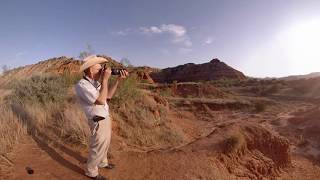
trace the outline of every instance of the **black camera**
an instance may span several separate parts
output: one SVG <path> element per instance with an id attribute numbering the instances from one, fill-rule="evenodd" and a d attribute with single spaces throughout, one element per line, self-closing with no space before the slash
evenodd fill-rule
<path id="1" fill-rule="evenodd" d="M 119 68 L 111 68 L 111 75 L 118 75 L 119 76 L 120 75 L 120 71 L 122 70 L 126 70 L 127 69 Z M 106 64 L 104 64 L 103 66 L 102 73 L 106 68 Z"/>
<path id="2" fill-rule="evenodd" d="M 124 69 L 111 69 L 111 75 L 120 75 L 120 71 L 122 70 L 126 70 Z"/>

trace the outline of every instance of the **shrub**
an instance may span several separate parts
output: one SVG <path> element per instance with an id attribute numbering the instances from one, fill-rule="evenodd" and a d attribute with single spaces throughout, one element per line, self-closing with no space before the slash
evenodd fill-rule
<path id="1" fill-rule="evenodd" d="M 45 77 L 35 76 L 30 79 L 26 80 L 22 80 L 17 82 L 13 85 L 13 93 L 10 97 L 13 102 L 21 104 L 28 103 L 28 104 L 37 103 L 45 104 L 47 102 L 55 102 L 62 101 L 65 95 L 66 88 L 63 84 L 63 82 L 61 78 L 46 76 Z"/>
<path id="2" fill-rule="evenodd" d="M 139 98 L 140 96 L 141 98 L 141 94 L 138 88 L 137 80 L 133 77 L 129 77 L 129 78 L 122 80 L 118 86 L 118 89 L 117 89 L 115 94 L 111 100 L 111 102 L 110 104 L 115 107 L 118 107 L 125 103 L 129 102 L 129 101 L 133 102 Z M 112 79 L 110 83 L 110 84 L 114 83 L 115 79 Z"/>
<path id="3" fill-rule="evenodd" d="M 42 76 L 34 76 L 29 79 L 23 80 L 19 80 L 12 84 L 13 94 L 6 99 L 14 103 L 25 104 L 35 104 L 39 103 L 43 105 L 49 102 L 53 102 L 53 103 L 57 102 L 59 103 L 66 99 L 68 87 L 74 84 L 79 78 L 78 76 L 64 73 L 62 76 L 52 76 L 48 75 Z"/>
<path id="4" fill-rule="evenodd" d="M 223 153 L 227 154 L 232 153 L 234 153 L 241 149 L 244 145 L 245 143 L 245 139 L 242 134 L 236 134 L 224 139 L 221 143 L 221 145 Z"/>

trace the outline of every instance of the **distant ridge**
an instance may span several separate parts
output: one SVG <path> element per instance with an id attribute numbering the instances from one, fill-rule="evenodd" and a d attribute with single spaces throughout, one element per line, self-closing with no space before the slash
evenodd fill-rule
<path id="1" fill-rule="evenodd" d="M 305 75 L 295 75 L 279 78 L 279 79 L 288 81 L 293 80 L 308 79 L 313 78 L 320 77 L 320 72 L 312 72 L 314 73 L 310 73 Z"/>
<path id="2" fill-rule="evenodd" d="M 241 72 L 229 66 L 223 62 L 218 59 L 212 59 L 210 62 L 201 64 L 188 63 L 183 65 L 180 65 L 175 67 L 165 68 L 158 72 L 151 73 L 151 76 L 155 82 L 166 83 L 164 82 L 170 83 L 174 81 L 183 82 L 191 82 L 216 80 L 224 78 L 231 79 L 246 79 L 246 76 Z"/>

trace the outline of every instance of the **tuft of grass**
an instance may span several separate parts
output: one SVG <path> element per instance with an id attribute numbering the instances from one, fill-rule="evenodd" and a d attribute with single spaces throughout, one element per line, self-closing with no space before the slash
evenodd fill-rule
<path id="1" fill-rule="evenodd" d="M 242 134 L 236 134 L 224 139 L 221 143 L 221 145 L 223 153 L 227 154 L 234 153 L 241 149 L 245 143 L 245 139 Z"/>
<path id="2" fill-rule="evenodd" d="M 12 111 L 9 107 L 1 105 L 0 108 L 0 114 L 1 112 L 0 121 L 0 125 L 1 123 L 0 130 L 0 145 L 1 143 L 0 150 L 0 155 L 4 154 L 8 152 L 9 152 L 13 145 L 17 143 L 20 137 L 24 134 L 26 134 L 26 129 L 24 125 L 20 123 L 19 124 L 19 119 Z"/>

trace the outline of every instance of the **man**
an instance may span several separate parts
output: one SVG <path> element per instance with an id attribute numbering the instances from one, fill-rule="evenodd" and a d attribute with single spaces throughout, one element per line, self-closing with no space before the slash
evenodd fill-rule
<path id="1" fill-rule="evenodd" d="M 79 98 L 81 106 L 82 106 L 86 115 L 90 129 L 89 154 L 85 171 L 85 175 L 93 179 L 98 180 L 103 180 L 107 179 L 98 173 L 98 168 L 105 168 L 110 169 L 114 168 L 114 165 L 109 163 L 107 157 L 107 152 L 110 144 L 111 136 L 111 120 L 109 114 L 109 107 L 107 103 L 107 100 L 111 99 L 114 94 L 116 90 L 120 80 L 125 78 L 128 76 L 128 72 L 122 69 L 118 78 L 114 85 L 108 88 L 109 84 L 109 79 L 111 75 L 111 70 L 109 66 L 104 71 L 101 64 L 108 62 L 105 58 L 93 55 L 86 58 L 84 64 L 80 67 L 80 71 L 84 72 L 84 76 L 75 86 L 76 93 Z"/>

